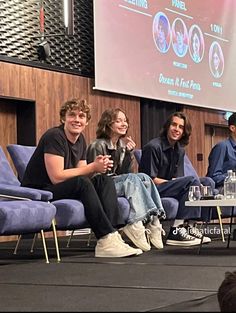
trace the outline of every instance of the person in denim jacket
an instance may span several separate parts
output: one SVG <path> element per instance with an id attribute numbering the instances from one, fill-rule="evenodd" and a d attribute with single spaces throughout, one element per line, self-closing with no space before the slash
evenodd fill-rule
<path id="1" fill-rule="evenodd" d="M 149 176 L 143 173 L 132 173 L 133 161 L 134 161 L 133 150 L 136 145 L 131 137 L 126 135 L 129 127 L 129 122 L 128 118 L 123 110 L 117 108 L 115 109 L 108 109 L 103 112 L 98 124 L 96 133 L 97 139 L 87 147 L 87 163 L 93 162 L 97 155 L 110 155 L 113 162 L 113 168 L 106 174 L 113 177 L 118 196 L 123 196 L 127 198 L 130 204 L 131 208 L 128 224 L 123 228 L 123 232 L 128 236 L 133 243 L 144 251 L 148 251 L 151 248 L 146 232 L 152 244 L 159 249 L 163 248 L 162 236 L 163 230 L 158 218 L 165 218 L 165 212 L 163 208 L 159 194 L 153 182 Z"/>

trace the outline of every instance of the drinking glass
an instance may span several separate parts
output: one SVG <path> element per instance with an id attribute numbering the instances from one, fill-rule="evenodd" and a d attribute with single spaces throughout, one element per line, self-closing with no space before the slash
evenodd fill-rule
<path id="1" fill-rule="evenodd" d="M 190 186 L 188 196 L 189 201 L 193 201 L 200 200 L 201 198 L 201 193 L 200 186 Z"/>
<path id="2" fill-rule="evenodd" d="M 211 186 L 201 186 L 201 198 L 204 199 L 209 199 L 213 198 L 213 191 Z"/>

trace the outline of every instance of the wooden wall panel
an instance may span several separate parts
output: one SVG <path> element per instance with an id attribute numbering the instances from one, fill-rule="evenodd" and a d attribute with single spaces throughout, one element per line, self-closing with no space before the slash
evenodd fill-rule
<path id="1" fill-rule="evenodd" d="M 86 139 L 89 143 L 95 138 L 95 134 L 97 122 L 103 110 L 109 107 L 122 107 L 127 113 L 131 123 L 130 133 L 139 147 L 141 142 L 140 133 L 140 105 L 139 98 L 93 90 L 93 80 L 91 79 L 79 76 L 24 66 L 2 62 L 0 62 L 0 97 L 2 96 L 11 98 L 32 100 L 35 101 L 36 117 L 36 142 L 40 138 L 43 133 L 49 128 L 59 124 L 59 109 L 62 103 L 69 99 L 76 97 L 85 97 L 91 106 L 92 118 L 85 132 Z"/>
<path id="2" fill-rule="evenodd" d="M 16 65 L 10 63 L 0 62 L 0 96 L 11 97 L 9 98 L 27 99 L 32 100 L 30 99 L 35 99 L 35 82 L 34 69 L 30 67 Z"/>
<path id="3" fill-rule="evenodd" d="M 208 162 L 208 157 L 210 150 L 212 146 L 211 142 L 212 140 L 210 132 L 206 132 L 207 126 L 212 125 L 226 126 L 227 122 L 224 118 L 224 112 L 215 110 L 208 110 L 201 108 L 189 107 L 185 107 L 184 111 L 188 116 L 191 122 L 192 126 L 192 133 L 189 144 L 186 148 L 186 151 L 194 166 L 200 176 L 205 176 L 206 174 Z M 221 135 L 218 135 L 216 142 L 220 140 L 225 139 L 225 132 L 221 132 Z M 198 155 L 202 155 L 202 161 L 198 159 Z"/>
<path id="4" fill-rule="evenodd" d="M 69 99 L 76 97 L 85 97 L 91 106 L 92 115 L 92 119 L 85 131 L 85 135 L 88 143 L 95 139 L 95 134 L 98 120 L 103 110 L 109 107 L 120 107 L 126 111 L 129 118 L 131 126 L 129 132 L 136 142 L 139 148 L 141 142 L 140 125 L 140 103 L 139 98 L 116 94 L 101 91 L 93 90 L 93 79 L 91 79 L 79 76 L 24 66 L 2 62 L 0 62 L 0 96 L 19 99 L 29 99 L 35 101 L 36 119 L 36 143 L 43 133 L 49 128 L 59 124 L 59 109 L 62 103 Z M 13 143 L 14 139 L 7 139 L 3 144 Z"/>
<path id="5" fill-rule="evenodd" d="M 16 140 L 16 106 L 14 105 L 9 105 L 9 103 L 7 103 L 5 99 L 1 99 L 3 100 L 0 100 L 1 103 L 0 108 L 0 137 L 1 135 L 0 145 L 3 149 L 6 154 L 7 154 L 6 145 L 10 142 L 15 142 Z"/>

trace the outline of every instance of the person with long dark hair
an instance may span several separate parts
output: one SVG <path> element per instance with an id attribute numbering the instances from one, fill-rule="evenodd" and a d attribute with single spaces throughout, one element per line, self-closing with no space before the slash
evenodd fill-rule
<path id="1" fill-rule="evenodd" d="M 166 244 L 170 245 L 187 246 L 198 245 L 203 235 L 198 228 L 194 226 L 194 222 L 201 218 L 201 209 L 198 207 L 194 207 L 190 208 L 185 206 L 185 202 L 188 198 L 189 187 L 192 185 L 200 185 L 200 182 L 194 176 L 184 176 L 184 158 L 185 152 L 184 147 L 188 144 L 192 129 L 189 119 L 183 112 L 175 112 L 169 116 L 164 124 L 159 136 L 151 140 L 143 147 L 139 170 L 147 174 L 152 178 L 161 197 L 171 197 L 177 199 L 179 203 L 176 219 L 167 237 Z M 203 244 L 211 241 L 212 240 L 208 237 L 203 236 Z"/>

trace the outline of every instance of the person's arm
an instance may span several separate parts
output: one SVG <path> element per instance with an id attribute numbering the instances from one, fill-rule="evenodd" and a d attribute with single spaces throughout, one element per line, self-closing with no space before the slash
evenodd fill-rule
<path id="1" fill-rule="evenodd" d="M 158 176 L 160 164 L 161 154 L 162 153 L 161 148 L 159 145 L 153 146 L 155 145 L 148 144 L 143 148 L 142 152 L 142 156 L 140 162 L 139 168 L 139 172 L 143 172 L 150 176 L 153 180 L 154 184 L 158 185 L 163 183 L 167 181 L 168 180 L 158 177 Z"/>
<path id="2" fill-rule="evenodd" d="M 136 144 L 133 140 L 131 136 L 127 136 L 127 137 L 122 139 L 125 145 L 125 151 L 121 152 L 120 156 L 121 162 L 120 166 L 117 172 L 117 174 L 124 174 L 134 172 L 134 160 L 135 160 L 133 152 L 136 146 Z"/>
<path id="3" fill-rule="evenodd" d="M 87 164 L 85 160 L 80 160 L 77 166 L 77 167 L 69 169 L 64 169 L 64 157 L 52 154 L 45 153 L 44 156 L 45 164 L 48 176 L 53 184 L 59 183 L 68 179 L 72 177 L 84 175 L 92 175 L 95 173 L 105 173 L 107 170 L 109 166 L 109 161 L 108 156 L 104 156 L 100 155 L 95 158 L 94 162 Z"/>
<path id="4" fill-rule="evenodd" d="M 168 181 L 168 180 L 156 177 L 152 179 L 154 180 L 153 181 L 155 185 L 159 185 L 163 183 Z"/>
<path id="5" fill-rule="evenodd" d="M 225 155 L 226 153 L 226 145 L 222 143 L 219 143 L 213 147 L 209 155 L 208 160 L 208 167 L 207 176 L 211 177 L 215 182 L 217 187 L 218 186 L 223 185 L 226 175 L 227 174 L 223 172 Z"/>

